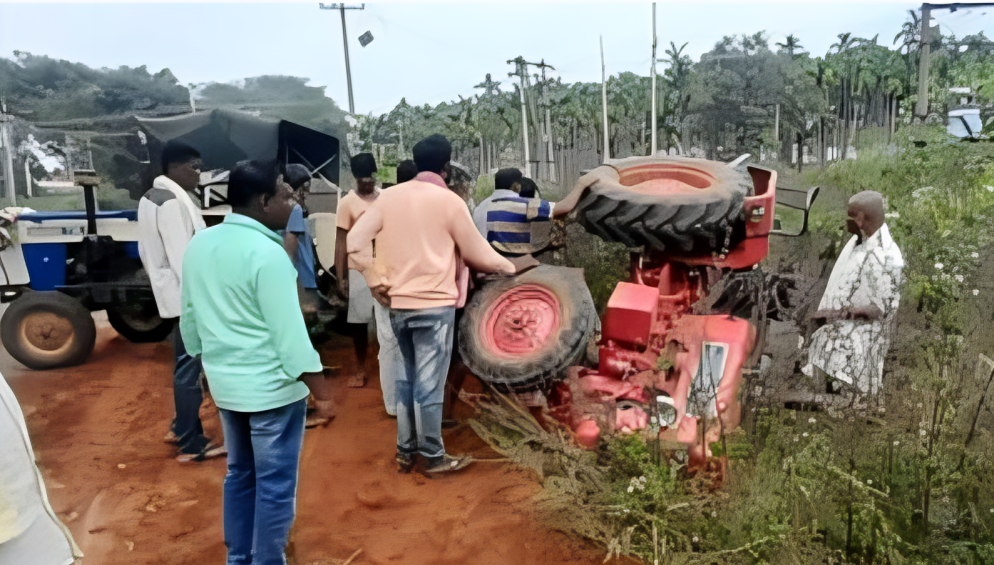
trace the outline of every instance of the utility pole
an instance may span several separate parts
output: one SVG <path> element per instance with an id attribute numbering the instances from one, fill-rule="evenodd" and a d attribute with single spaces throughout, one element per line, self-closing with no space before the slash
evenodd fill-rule
<path id="1" fill-rule="evenodd" d="M 931 4 L 924 3 L 921 9 L 922 14 L 921 23 L 921 44 L 918 93 L 918 97 L 915 114 L 924 119 L 928 113 L 928 81 L 930 57 L 931 33 L 930 19 L 931 13 Z"/>
<path id="2" fill-rule="evenodd" d="M 947 9 L 954 13 L 961 8 L 965 9 L 994 6 L 994 3 L 961 3 L 937 4 L 923 3 L 921 10 L 921 45 L 917 104 L 915 110 L 915 115 L 924 119 L 928 115 L 929 97 L 928 85 L 931 45 L 933 38 L 933 30 L 930 24 L 931 10 Z"/>
<path id="3" fill-rule="evenodd" d="M 531 178 L 528 130 L 526 105 L 524 92 L 525 90 L 525 84 L 526 68 L 522 57 L 515 60 L 509 60 L 507 64 L 516 63 L 516 73 L 508 73 L 509 76 L 519 76 L 521 84 L 519 89 L 521 109 L 524 158 L 525 178 Z"/>
<path id="4" fill-rule="evenodd" d="M 531 179 L 530 155 L 530 151 L 525 93 L 528 84 L 527 79 L 527 68 L 529 65 L 541 68 L 543 73 L 543 83 L 545 79 L 545 68 L 555 70 L 553 66 L 544 63 L 544 59 L 539 63 L 532 63 L 526 61 L 520 56 L 515 59 L 507 61 L 507 64 L 515 63 L 517 70 L 513 73 L 508 73 L 508 77 L 519 76 L 521 81 L 520 92 L 520 96 L 522 119 L 526 176 Z M 548 142 L 549 154 L 551 156 L 551 132 L 548 128 L 552 124 L 548 110 L 546 113 L 546 127 L 549 138 Z M 538 115 L 534 116 L 537 131 L 541 129 L 541 118 Z"/>
<path id="5" fill-rule="evenodd" d="M 652 52 L 651 75 L 651 86 L 652 90 L 651 99 L 651 156 L 655 157 L 658 149 L 657 144 L 657 89 L 656 80 L 657 76 L 656 72 L 657 46 L 656 23 L 656 2 L 652 3 Z"/>
<path id="6" fill-rule="evenodd" d="M 551 66 L 544 64 L 544 57 L 541 62 L 543 86 L 542 87 L 542 97 L 545 108 L 545 135 L 547 143 L 547 149 L 546 158 L 549 175 L 549 181 L 555 183 L 557 182 L 556 176 L 555 163 L 553 148 L 553 138 L 551 126 L 551 113 L 547 85 L 546 68 L 552 68 Z"/>
<path id="7" fill-rule="evenodd" d="M 5 100 L 0 99 L 0 148 L 3 154 L 3 174 L 4 188 L 3 192 L 0 196 L 9 196 L 12 206 L 16 206 L 16 193 L 14 181 L 13 160 L 13 147 L 9 132 L 9 119 Z"/>
<path id="8" fill-rule="evenodd" d="M 347 78 L 349 105 L 349 113 L 355 115 L 353 93 L 350 69 L 350 61 L 348 47 L 345 13 L 346 10 L 364 10 L 365 4 L 358 6 L 348 6 L 344 3 L 340 4 L 332 4 L 326 5 L 322 3 L 319 9 L 326 10 L 331 10 L 336 9 L 340 10 L 341 16 L 343 39 L 344 50 Z"/>
<path id="9" fill-rule="evenodd" d="M 603 45 L 603 37 L 600 35 L 600 45 L 602 68 L 602 98 L 603 120 L 603 133 L 604 137 L 603 156 L 603 162 L 606 163 L 610 158 L 609 132 L 608 123 L 607 105 L 606 82 L 606 70 Z"/>

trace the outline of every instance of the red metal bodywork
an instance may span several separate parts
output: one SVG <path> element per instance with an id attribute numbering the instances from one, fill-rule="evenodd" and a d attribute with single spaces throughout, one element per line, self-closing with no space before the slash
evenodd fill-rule
<path id="1" fill-rule="evenodd" d="M 659 437 L 688 445 L 692 464 L 703 462 L 710 454 L 706 447 L 718 439 L 723 430 L 735 428 L 740 420 L 739 392 L 742 384 L 742 368 L 756 344 L 757 329 L 747 320 L 724 315 L 692 315 L 692 305 L 708 294 L 709 284 L 719 276 L 721 269 L 745 269 L 759 264 L 768 253 L 776 195 L 776 172 L 750 166 L 754 190 L 743 204 L 744 239 L 725 253 L 702 255 L 654 252 L 644 255 L 632 254 L 631 282 L 619 283 L 609 301 L 603 318 L 597 370 L 574 368 L 549 396 L 551 411 L 556 418 L 570 425 L 582 445 L 593 447 L 603 433 L 636 431 L 648 427 L 651 421 L 645 407 L 657 394 L 668 395 L 676 415 L 671 423 L 661 426 Z M 725 354 L 713 395 L 715 401 L 702 413 L 694 414 L 688 404 L 706 344 L 724 345 Z M 630 168 L 625 174 L 645 177 L 641 184 L 674 183 L 672 170 L 665 181 L 653 181 L 654 166 Z M 624 406 L 603 419 L 603 405 Z M 685 191 L 694 187 L 694 178 L 689 175 L 681 180 Z"/>

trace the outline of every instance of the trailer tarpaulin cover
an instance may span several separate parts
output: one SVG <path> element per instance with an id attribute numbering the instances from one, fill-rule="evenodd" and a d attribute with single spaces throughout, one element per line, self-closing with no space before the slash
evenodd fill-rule
<path id="1" fill-rule="evenodd" d="M 177 140 L 192 146 L 200 152 L 207 170 L 230 169 L 239 161 L 248 159 L 279 160 L 284 164 L 299 163 L 320 174 L 329 181 L 337 184 L 339 180 L 339 142 L 335 137 L 288 121 L 259 117 L 240 111 L 215 109 L 211 111 L 167 118 L 137 118 L 140 126 L 147 136 L 152 176 L 161 174 L 161 150 L 168 141 Z"/>

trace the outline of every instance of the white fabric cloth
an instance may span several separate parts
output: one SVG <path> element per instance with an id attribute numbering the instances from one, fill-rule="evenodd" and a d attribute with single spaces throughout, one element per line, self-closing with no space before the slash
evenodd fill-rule
<path id="1" fill-rule="evenodd" d="M 35 459 L 21 408 L 4 378 L 0 375 L 0 564 L 46 565 L 68 565 L 82 555 L 71 536 L 50 506 L 42 477 L 35 464 Z"/>
<path id="2" fill-rule="evenodd" d="M 900 287 L 904 262 L 902 254 L 892 238 L 886 224 L 861 244 L 857 245 L 857 237 L 853 236 L 842 251 L 834 267 L 818 310 L 839 310 L 875 306 L 884 313 L 878 320 L 838 320 L 825 325 L 813 333 L 809 351 L 809 361 L 830 376 L 854 386 L 864 393 L 875 394 L 880 391 L 885 356 L 889 348 L 894 318 L 900 301 Z"/>
<path id="3" fill-rule="evenodd" d="M 380 372 L 380 380 L 385 409 L 388 415 L 393 416 L 397 415 L 396 384 L 397 380 L 403 377 L 405 369 L 403 357 L 390 320 L 390 310 L 374 300 L 374 313 L 379 351 L 378 356 Z"/>
<path id="4" fill-rule="evenodd" d="M 347 315 L 347 322 L 351 324 L 367 324 L 374 321 L 374 314 L 373 309 L 376 302 L 372 295 L 371 291 L 368 287 L 365 279 L 359 271 L 350 268 L 349 275 L 349 297 Z"/>
<path id="5" fill-rule="evenodd" d="M 206 227 L 199 208 L 188 193 L 172 180 L 163 175 L 154 180 L 152 189 L 140 200 L 138 211 L 139 235 L 139 254 L 149 278 L 160 315 L 163 319 L 178 318 L 181 312 L 181 288 L 183 255 L 189 242 L 196 233 Z M 161 190 L 172 194 L 171 198 Z"/>

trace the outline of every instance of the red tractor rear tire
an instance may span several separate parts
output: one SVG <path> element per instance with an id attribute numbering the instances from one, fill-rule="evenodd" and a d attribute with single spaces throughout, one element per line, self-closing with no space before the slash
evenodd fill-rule
<path id="1" fill-rule="evenodd" d="M 723 163 L 687 157 L 636 157 L 619 161 L 597 173 L 601 178 L 593 184 L 578 205 L 578 220 L 589 232 L 609 241 L 614 241 L 633 247 L 644 246 L 661 251 L 718 251 L 734 242 L 737 222 L 741 215 L 744 198 L 753 189 L 748 175 Z"/>
<path id="2" fill-rule="evenodd" d="M 459 332 L 459 351 L 467 367 L 478 377 L 500 389 L 521 391 L 540 388 L 561 377 L 566 368 L 582 360 L 598 320 L 596 310 L 580 269 L 542 265 L 517 276 L 489 282 L 475 293 L 465 309 Z"/>

